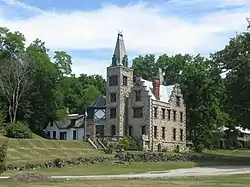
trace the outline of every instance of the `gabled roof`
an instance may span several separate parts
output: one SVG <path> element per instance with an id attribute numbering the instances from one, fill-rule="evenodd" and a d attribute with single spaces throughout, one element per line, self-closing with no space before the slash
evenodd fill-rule
<path id="1" fill-rule="evenodd" d="M 241 133 L 246 134 L 250 134 L 250 130 L 248 129 L 244 129 L 241 127 L 237 127 L 235 128 L 241 132 Z M 227 127 L 222 127 L 221 130 L 224 131 L 230 129 Z"/>
<path id="2" fill-rule="evenodd" d="M 106 107 L 106 96 L 102 96 L 104 95 L 100 96 L 97 96 L 96 101 L 95 99 L 95 103 L 94 101 L 90 106 L 91 107 L 97 108 L 101 108 Z"/>
<path id="3" fill-rule="evenodd" d="M 69 114 L 67 117 L 61 120 L 55 121 L 52 123 L 55 124 L 59 129 L 70 128 L 78 128 L 83 126 L 84 120 L 84 115 L 76 114 Z"/>
<path id="4" fill-rule="evenodd" d="M 172 94 L 173 90 L 175 86 L 176 85 L 170 85 L 166 86 L 164 85 L 160 85 L 160 101 L 164 102 L 169 103 L 171 94 Z M 151 96 L 153 100 L 156 100 L 155 96 L 153 92 L 153 86 L 152 82 L 147 80 L 141 79 L 141 82 L 142 80 L 144 86 L 146 87 L 147 91 L 149 91 L 149 95 Z"/>

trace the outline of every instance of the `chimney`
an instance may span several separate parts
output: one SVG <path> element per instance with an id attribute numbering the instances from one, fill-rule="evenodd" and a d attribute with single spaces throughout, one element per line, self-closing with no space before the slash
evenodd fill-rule
<path id="1" fill-rule="evenodd" d="M 160 83 L 161 85 L 160 81 L 160 77 L 156 76 L 157 77 L 153 77 L 153 82 L 152 80 L 153 88 L 153 93 L 156 99 L 159 100 L 160 100 Z"/>

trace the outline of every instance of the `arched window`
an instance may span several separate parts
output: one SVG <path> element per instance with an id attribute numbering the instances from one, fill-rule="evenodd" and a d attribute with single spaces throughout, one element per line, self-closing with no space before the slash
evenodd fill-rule
<path id="1" fill-rule="evenodd" d="M 115 125 L 112 125 L 111 128 L 111 136 L 115 136 L 116 132 L 116 128 Z"/>

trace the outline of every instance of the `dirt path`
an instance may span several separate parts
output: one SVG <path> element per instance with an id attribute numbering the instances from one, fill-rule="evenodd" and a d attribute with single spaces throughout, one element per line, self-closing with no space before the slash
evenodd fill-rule
<path id="1" fill-rule="evenodd" d="M 120 179 L 144 179 L 165 178 L 183 177 L 194 176 L 214 176 L 223 175 L 244 174 L 250 174 L 250 167 L 242 166 L 227 166 L 223 167 L 217 166 L 219 167 L 197 167 L 185 169 L 177 169 L 165 171 L 153 171 L 145 173 L 135 174 L 110 175 L 106 175 L 84 176 L 52 176 L 52 178 L 57 179 L 66 179 L 70 180 L 74 179 L 83 180 L 99 180 Z M 7 176 L 2 176 L 0 179 L 6 179 L 9 177 Z"/>

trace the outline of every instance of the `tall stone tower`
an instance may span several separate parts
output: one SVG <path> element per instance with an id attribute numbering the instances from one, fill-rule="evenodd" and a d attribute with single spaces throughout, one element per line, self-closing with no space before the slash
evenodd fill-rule
<path id="1" fill-rule="evenodd" d="M 119 136 L 119 137 L 127 135 L 128 119 L 127 111 L 128 107 L 128 98 L 133 82 L 133 70 L 128 67 L 128 56 L 127 58 L 124 42 L 122 33 L 118 33 L 116 44 L 113 56 L 111 65 L 107 69 L 107 90 L 106 95 L 107 103 L 106 118 L 107 122 L 104 128 L 105 136 Z"/>

